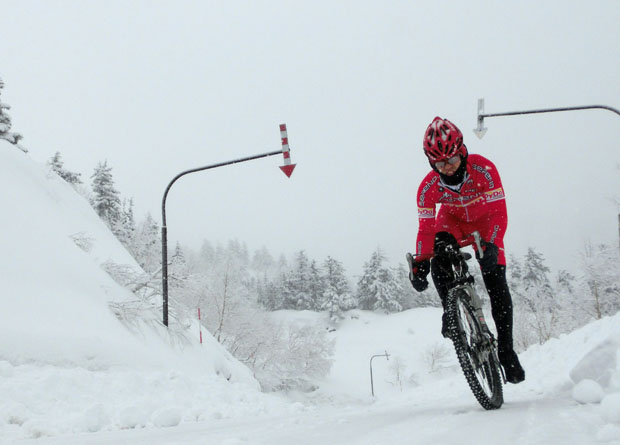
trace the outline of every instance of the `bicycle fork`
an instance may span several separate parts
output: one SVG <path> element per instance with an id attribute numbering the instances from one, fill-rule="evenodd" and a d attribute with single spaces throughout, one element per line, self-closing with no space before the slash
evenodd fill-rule
<path id="1" fill-rule="evenodd" d="M 497 352 L 497 341 L 488 326 L 482 310 L 482 303 L 479 297 L 471 285 L 468 285 L 467 293 L 470 297 L 472 306 L 474 309 L 477 319 L 481 326 L 484 333 L 488 335 L 488 339 L 492 346 L 489 351 L 494 357 L 494 362 L 499 364 L 499 358 Z M 500 365 L 499 368 L 504 385 L 506 382 L 506 377 L 502 366 Z"/>

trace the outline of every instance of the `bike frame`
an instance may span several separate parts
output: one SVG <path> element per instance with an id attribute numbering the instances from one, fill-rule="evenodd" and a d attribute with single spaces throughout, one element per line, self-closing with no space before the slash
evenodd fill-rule
<path id="1" fill-rule="evenodd" d="M 450 287 L 449 292 L 459 296 L 461 289 L 471 299 L 464 302 L 473 309 L 476 315 L 475 321 L 478 325 L 480 332 L 486 332 L 492 345 L 491 351 L 497 364 L 499 361 L 496 340 L 488 326 L 482 310 L 482 302 L 475 290 L 473 284 L 475 279 L 469 273 L 466 261 L 472 258 L 470 254 L 448 247 L 448 255 L 452 263 L 454 275 L 454 284 Z M 476 230 L 462 242 L 472 237 L 474 238 L 473 245 L 475 242 L 480 259 L 484 255 L 481 244 L 482 239 Z M 507 382 L 503 368 L 499 367 L 504 385 Z"/>

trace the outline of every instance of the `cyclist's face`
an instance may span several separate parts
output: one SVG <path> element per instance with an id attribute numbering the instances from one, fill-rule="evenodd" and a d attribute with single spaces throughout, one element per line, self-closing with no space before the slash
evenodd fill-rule
<path id="1" fill-rule="evenodd" d="M 441 162 L 434 164 L 439 171 L 439 172 L 447 176 L 451 176 L 457 171 L 460 166 L 461 162 L 460 156 L 457 155 L 446 162 Z"/>

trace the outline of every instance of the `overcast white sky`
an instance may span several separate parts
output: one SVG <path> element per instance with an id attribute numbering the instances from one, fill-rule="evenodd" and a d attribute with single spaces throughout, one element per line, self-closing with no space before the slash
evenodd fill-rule
<path id="1" fill-rule="evenodd" d="M 107 159 L 121 195 L 134 198 L 138 217 L 149 211 L 161 222 L 161 200 L 166 185 L 178 173 L 187 169 L 279 149 L 279 123 L 288 123 L 292 160 L 299 165 L 290 180 L 280 172 L 281 158 L 274 157 L 184 177 L 172 188 L 168 200 L 169 238 L 198 247 L 204 238 L 214 241 L 238 238 L 254 249 L 266 245 L 274 255 L 303 249 L 320 262 L 329 254 L 342 261 L 350 274 L 357 274 L 378 245 L 394 263 L 414 246 L 417 229 L 415 194 L 420 181 L 429 168 L 420 146 L 424 130 L 435 115 L 447 117 L 463 129 L 469 150 L 489 157 L 500 169 L 508 196 L 509 226 L 506 241 L 508 251 L 520 255 L 531 245 L 543 253 L 553 268 L 574 267 L 585 239 L 618 243 L 618 209 L 611 199 L 620 195 L 620 116 L 601 110 L 487 119 L 488 135 L 480 142 L 474 135 L 477 98 L 486 97 L 486 112 L 594 104 L 606 104 L 620 109 L 620 1 L 603 1 L 307 1 L 115 1 L 3 0 L 0 6 L 0 75 L 6 84 L 1 100 L 12 106 L 13 130 L 22 133 L 31 157 L 44 162 L 59 150 L 67 167 L 88 179 L 97 163 Z"/>

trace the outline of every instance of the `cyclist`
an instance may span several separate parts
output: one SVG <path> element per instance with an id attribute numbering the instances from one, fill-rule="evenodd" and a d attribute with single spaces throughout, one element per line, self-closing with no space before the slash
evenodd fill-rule
<path id="1" fill-rule="evenodd" d="M 428 287 L 427 277 L 429 270 L 445 311 L 448 285 L 452 280 L 452 271 L 442 254 L 446 245 L 463 246 L 465 237 L 477 230 L 482 238 L 483 258 L 476 252 L 485 285 L 491 300 L 492 315 L 498 332 L 498 355 L 508 382 L 518 383 L 524 380 L 525 373 L 513 348 L 513 319 L 512 302 L 506 278 L 506 261 L 503 239 L 507 225 L 507 214 L 504 193 L 500 177 L 493 163 L 481 155 L 469 154 L 463 142 L 462 132 L 448 120 L 436 116 L 425 132 L 423 143 L 424 152 L 432 169 L 421 182 L 417 196 L 419 227 L 416 243 L 416 254 L 410 276 L 413 287 L 420 292 Z M 447 337 L 445 312 L 442 321 L 442 334 Z"/>

